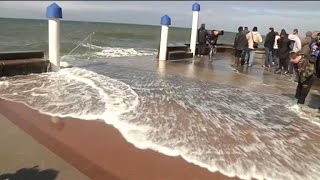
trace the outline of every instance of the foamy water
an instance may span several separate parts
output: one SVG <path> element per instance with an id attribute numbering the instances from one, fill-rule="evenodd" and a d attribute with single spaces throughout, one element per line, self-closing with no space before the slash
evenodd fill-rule
<path id="1" fill-rule="evenodd" d="M 105 58 L 124 57 L 144 56 L 155 55 L 157 54 L 157 50 L 155 49 L 141 48 L 134 48 L 114 47 L 104 47 L 91 44 L 91 47 L 88 43 L 86 44 L 82 44 L 83 47 L 91 48 L 91 51 L 83 52 L 81 54 L 73 53 L 69 55 L 66 55 L 62 56 L 62 59 L 73 60 L 85 59 L 89 59 L 94 58 L 94 59 Z"/>
<path id="2" fill-rule="evenodd" d="M 157 52 L 157 50 L 153 49 L 144 49 L 132 48 L 114 47 L 104 47 L 93 45 L 91 45 L 91 48 L 97 51 L 92 54 L 99 57 L 123 57 L 134 56 L 138 56 L 155 55 Z M 84 47 L 90 47 L 90 45 L 88 44 L 83 44 Z"/>
<path id="3" fill-rule="evenodd" d="M 117 128 L 127 140 L 139 148 L 144 149 L 149 148 L 171 156 L 181 155 L 184 159 L 214 172 L 218 171 L 229 176 L 237 176 L 243 179 L 277 179 L 282 180 L 299 179 L 318 179 L 320 175 L 320 127 L 315 123 L 320 122 L 315 110 L 306 108 L 302 109 L 294 106 L 288 97 L 254 92 L 250 90 L 225 85 L 188 80 L 177 76 L 168 76 L 160 77 L 154 73 L 143 72 L 139 73 L 125 72 L 118 72 L 126 83 L 93 72 L 78 68 L 67 68 L 55 73 L 49 73 L 38 75 L 19 76 L 0 79 L 0 97 L 11 100 L 22 102 L 46 114 L 63 117 L 69 116 L 89 120 L 101 119 Z"/>

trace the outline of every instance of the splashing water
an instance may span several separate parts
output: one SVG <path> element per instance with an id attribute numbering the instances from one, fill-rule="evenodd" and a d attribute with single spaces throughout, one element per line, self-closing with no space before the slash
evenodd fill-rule
<path id="1" fill-rule="evenodd" d="M 118 57 L 124 57 L 145 56 L 150 56 L 158 54 L 156 49 L 140 48 L 133 48 L 113 47 L 103 47 L 91 44 L 91 47 L 89 43 L 85 44 L 82 44 L 83 47 L 91 48 L 91 51 L 87 50 L 83 52 L 79 53 L 73 53 L 69 55 L 66 55 L 62 56 L 62 59 L 70 60 L 89 59 L 109 58 Z"/>
<path id="2" fill-rule="evenodd" d="M 49 73 L 37 75 L 20 76 L 0 79 L 0 97 L 22 102 L 44 113 L 62 117 L 69 116 L 84 119 L 101 119 L 117 128 L 127 140 L 139 148 L 144 149 L 149 148 L 171 156 L 180 155 L 188 161 L 213 171 L 218 171 L 229 176 L 237 176 L 243 179 L 277 179 L 281 180 L 298 179 L 317 179 L 320 175 L 320 129 L 311 121 L 316 119 L 315 114 L 309 114 L 305 117 L 300 114 L 306 111 L 292 110 L 289 98 L 278 95 L 254 92 L 249 90 L 221 84 L 187 80 L 176 76 L 170 76 L 160 77 L 152 73 L 144 72 L 137 73 L 119 72 L 121 76 L 131 87 L 119 81 L 85 70 L 77 68 L 68 68 L 55 73 Z"/>
<path id="3" fill-rule="evenodd" d="M 144 49 L 130 48 L 112 47 L 104 47 L 93 45 L 90 47 L 96 50 L 101 50 L 103 51 L 95 52 L 92 54 L 98 57 L 120 57 L 137 56 L 142 56 L 151 55 L 155 55 L 157 51 L 154 49 Z M 84 47 L 88 47 L 91 45 L 87 44 L 83 44 Z"/>
<path id="4" fill-rule="evenodd" d="M 7 99 L 22 102 L 44 113 L 54 116 L 79 118 L 89 120 L 101 119 L 102 118 L 111 121 L 117 120 L 121 115 L 134 110 L 139 105 L 138 95 L 127 85 L 119 81 L 79 68 L 68 68 L 55 72 L 40 74 L 34 74 L 27 76 L 16 76 L 12 78 L 15 80 L 6 81 L 7 78 L 3 78 L 4 81 L 0 81 L 1 97 Z"/>

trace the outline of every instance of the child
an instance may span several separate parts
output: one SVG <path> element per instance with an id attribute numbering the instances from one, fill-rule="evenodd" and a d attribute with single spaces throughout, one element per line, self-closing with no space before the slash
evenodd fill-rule
<path id="1" fill-rule="evenodd" d="M 307 96 L 310 90 L 314 80 L 315 69 L 314 64 L 315 63 L 314 58 L 307 54 L 305 54 L 301 51 L 297 51 L 299 52 L 294 52 L 290 54 L 290 60 L 293 64 L 297 75 L 298 83 L 296 90 L 295 98 L 296 98 L 298 104 L 303 104 L 305 103 L 305 99 Z"/>

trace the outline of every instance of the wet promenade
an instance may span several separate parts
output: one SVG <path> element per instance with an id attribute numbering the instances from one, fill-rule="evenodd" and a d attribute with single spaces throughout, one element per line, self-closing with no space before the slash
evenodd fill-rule
<path id="1" fill-rule="evenodd" d="M 317 79 L 306 101 L 306 111 L 301 113 L 291 109 L 290 99 L 294 95 L 296 83 L 286 76 L 275 75 L 272 71 L 264 71 L 259 64 L 249 68 L 245 66 L 237 74 L 230 66 L 232 59 L 224 54 L 218 54 L 214 62 L 209 62 L 206 57 L 198 57 L 194 60 L 170 62 L 158 62 L 151 56 L 69 62 L 76 66 L 120 81 L 129 85 L 139 97 L 139 103 L 134 112 L 124 113 L 128 121 L 119 121 L 126 124 L 120 124 L 103 117 L 98 121 L 86 121 L 73 118 L 58 118 L 39 113 L 22 104 L 0 100 L 0 112 L 21 129 L 25 131 L 41 144 L 92 179 L 153 179 L 229 179 L 235 176 L 246 179 L 252 178 L 293 179 L 313 179 L 319 176 L 320 132 L 316 108 L 320 106 L 320 83 Z M 37 97 L 37 101 L 29 97 L 31 88 L 38 94 L 53 88 L 50 84 L 59 84 L 59 90 L 64 93 L 57 95 L 63 100 L 78 103 L 90 95 L 94 96 L 96 90 L 89 87 L 82 89 L 72 81 L 68 81 L 72 86 L 64 87 L 65 76 L 57 77 L 31 75 L 29 76 L 10 79 L 6 81 L 15 85 L 1 89 L 1 97 L 26 103 L 33 108 L 49 113 L 53 109 L 57 110 L 54 104 L 50 104 L 50 97 Z M 87 112 L 98 112 L 101 101 L 97 96 L 91 110 L 80 104 Z M 12 171 L 22 168 L 18 160 Z M 97 84 L 102 82 L 92 75 L 91 80 Z M 67 104 L 66 108 L 77 108 L 76 104 Z M 69 71 L 73 76 L 83 71 Z M 22 84 L 27 80 L 33 82 L 28 85 Z M 82 94 L 83 95 L 68 99 L 73 95 Z M 19 138 L 11 140 L 19 143 Z M 0 167 L 7 163 L 2 161 Z M 39 85 L 42 89 L 34 89 Z"/>

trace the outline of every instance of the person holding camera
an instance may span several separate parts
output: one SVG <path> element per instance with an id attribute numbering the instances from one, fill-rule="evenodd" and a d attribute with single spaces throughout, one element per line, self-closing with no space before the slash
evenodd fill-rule
<path id="1" fill-rule="evenodd" d="M 307 96 L 310 90 L 314 80 L 315 69 L 314 65 L 315 61 L 315 58 L 314 58 L 308 54 L 306 54 L 302 51 L 297 51 L 299 52 L 294 52 L 290 54 L 290 62 L 292 63 L 297 75 L 297 80 L 298 84 L 296 89 L 295 100 L 298 104 L 304 104 Z"/>
<path id="2" fill-rule="evenodd" d="M 209 60 L 212 61 L 213 59 L 213 54 L 217 53 L 216 52 L 216 46 L 218 39 L 219 35 L 223 35 L 224 33 L 224 32 L 222 29 L 221 31 L 215 30 L 211 30 L 207 37 L 207 41 L 209 45 L 210 49 L 209 56 Z"/>
<path id="3" fill-rule="evenodd" d="M 258 32 L 258 28 L 256 27 L 254 27 L 251 32 L 249 32 L 246 36 L 248 42 L 249 56 L 249 62 L 248 67 L 251 67 L 254 61 L 255 52 L 255 48 L 256 49 L 258 48 L 258 44 L 262 42 L 262 38 L 260 33 Z"/>

